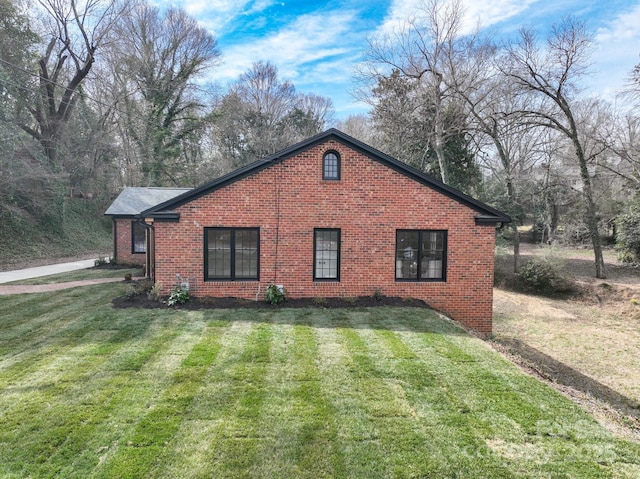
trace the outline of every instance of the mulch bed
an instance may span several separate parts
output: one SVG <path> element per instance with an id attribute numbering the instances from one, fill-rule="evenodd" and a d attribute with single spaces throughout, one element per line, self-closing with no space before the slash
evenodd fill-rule
<path id="1" fill-rule="evenodd" d="M 142 266 L 137 264 L 115 263 L 102 263 L 104 264 L 99 264 L 89 269 L 106 270 L 118 270 L 127 269 L 138 268 L 142 269 Z"/>
<path id="2" fill-rule="evenodd" d="M 430 308 L 423 300 L 394 297 L 386 297 L 360 296 L 345 298 L 303 298 L 289 299 L 280 305 L 273 305 L 265 301 L 254 301 L 245 299 L 229 297 L 218 298 L 204 297 L 192 297 L 185 303 L 172 308 L 187 310 L 218 309 L 273 309 L 314 307 L 319 308 L 354 308 L 387 306 L 398 307 L 409 307 Z M 146 309 L 167 308 L 167 305 L 163 302 L 149 300 L 145 294 L 141 294 L 131 297 L 121 296 L 113 299 L 112 303 L 115 308 L 142 308 Z"/>

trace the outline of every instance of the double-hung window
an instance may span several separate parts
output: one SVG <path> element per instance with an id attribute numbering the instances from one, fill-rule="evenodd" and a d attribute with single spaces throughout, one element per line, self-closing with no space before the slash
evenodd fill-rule
<path id="1" fill-rule="evenodd" d="M 205 280 L 259 280 L 259 228 L 205 228 Z"/>
<path id="2" fill-rule="evenodd" d="M 314 229 L 314 270 L 313 279 L 317 281 L 339 281 L 340 273 L 340 229 Z"/>
<path id="3" fill-rule="evenodd" d="M 397 281 L 446 281 L 447 231 L 435 230 L 396 230 L 396 271 L 395 276 Z"/>
<path id="4" fill-rule="evenodd" d="M 146 230 L 143 225 L 136 221 L 132 221 L 131 225 L 132 249 L 132 254 L 137 254 L 146 253 Z"/>

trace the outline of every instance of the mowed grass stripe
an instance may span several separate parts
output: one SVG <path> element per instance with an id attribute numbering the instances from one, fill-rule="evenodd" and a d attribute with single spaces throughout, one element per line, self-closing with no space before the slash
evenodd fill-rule
<path id="1" fill-rule="evenodd" d="M 188 342 L 188 336 L 184 334 L 179 337 L 179 341 L 184 341 L 181 348 L 184 352 L 180 356 L 182 360 L 166 379 L 158 390 L 155 397 L 151 397 L 145 405 L 145 410 L 141 411 L 136 420 L 122 438 L 122 443 L 101 461 L 100 467 L 96 469 L 94 477 L 113 478 L 111 477 L 128 478 L 151 477 L 150 471 L 156 466 L 157 460 L 167 444 L 171 442 L 185 419 L 194 399 L 220 350 L 220 339 L 228 327 L 228 321 L 209 321 L 203 324 L 202 331 L 198 334 L 191 334 L 192 341 Z M 193 314 L 187 319 L 193 322 Z M 190 344 L 186 349 L 185 344 Z"/>
<path id="2" fill-rule="evenodd" d="M 459 444 L 467 463 L 458 469 L 466 477 L 472 477 L 478 465 L 483 466 L 476 473 L 482 471 L 490 477 L 569 477 L 611 477 L 610 472 L 618 469 L 616 460 L 625 465 L 628 443 L 623 442 L 618 454 L 614 452 L 618 442 L 575 405 L 506 362 L 478 340 L 459 333 L 434 335 L 429 333 L 415 334 L 399 330 L 396 335 L 433 371 L 438 387 L 450 404 L 441 410 L 441 433 L 434 438 L 451 438 L 468 437 L 469 445 Z M 428 418 L 429 422 L 440 421 L 435 415 L 439 408 L 425 409 L 424 405 L 437 405 L 442 403 L 429 394 L 430 389 L 424 385 L 406 392 L 413 403 L 423 405 L 420 414 Z M 385 322 L 389 329 L 405 329 L 400 316 Z M 495 467 L 495 461 L 510 466 L 506 473 Z M 639 463 L 637 458 L 632 461 L 635 466 Z M 399 370 L 395 363 L 390 369 Z"/>
<path id="3" fill-rule="evenodd" d="M 201 387 L 173 440 L 167 444 L 164 452 L 158 459 L 153 477 L 248 477 L 244 471 L 257 467 L 258 461 L 256 450 L 258 442 L 265 439 L 259 430 L 258 421 L 265 395 L 265 379 L 269 361 L 273 328 L 268 322 L 273 313 L 240 312 L 220 340 L 220 352 L 202 381 Z"/>
<path id="4" fill-rule="evenodd" d="M 355 367 L 351 380 L 362 407 L 371 420 L 382 450 L 379 460 L 389 472 L 391 477 L 448 477 L 455 471 L 452 464 L 447 459 L 449 451 L 436 444 L 432 436 L 441 432 L 434 428 L 426 428 L 412 412 L 411 408 L 397 397 L 389 382 L 395 378 L 386 377 L 376 356 L 375 346 L 370 347 L 368 343 L 370 328 L 367 323 L 376 320 L 381 311 L 370 310 L 352 317 L 352 327 L 340 330 L 345 347 L 351 356 Z"/>
<path id="5" fill-rule="evenodd" d="M 154 361 L 148 356 L 146 366 L 132 370 L 124 370 L 109 367 L 111 356 L 79 355 L 82 359 L 77 366 L 69 365 L 66 371 L 67 379 L 36 389 L 34 394 L 12 401 L 16 405 L 20 405 L 20 410 L 13 409 L 7 416 L 13 424 L 5 424 L 8 430 L 30 446 L 38 477 L 44 477 L 61 474 L 65 477 L 83 477 L 82 473 L 75 476 L 74 471 L 97 465 L 101 456 L 107 452 L 116 444 L 128 427 L 136 421 L 161 390 L 171 369 L 167 356 L 174 352 L 179 352 L 190 339 L 184 335 L 179 336 L 175 330 L 180 321 L 168 321 L 167 317 L 159 321 L 149 318 L 145 321 L 151 325 L 144 330 L 157 332 L 149 338 L 156 355 Z M 119 349 L 114 351 L 115 357 L 123 350 L 138 348 L 133 338 L 131 342 L 119 342 Z M 15 462 L 20 456 L 20 450 L 9 456 Z M 144 347 L 148 352 L 152 349 L 148 344 Z M 137 322 L 144 323 L 144 319 L 136 318 Z"/>
<path id="6" fill-rule="evenodd" d="M 114 310 L 108 301 L 123 288 L 109 284 L 107 293 L 78 288 L 54 316 L 69 319 L 59 331 L 43 329 L 40 341 L 29 340 L 0 359 L 7 367 L 0 374 L 6 386 L 0 389 L 0 477 L 124 477 L 185 478 L 196 477 L 263 478 L 333 477 L 337 478 L 482 477 L 544 478 L 557 477 L 640 477 L 640 445 L 612 437 L 579 408 L 534 379 L 525 376 L 484 344 L 428 310 L 409 308 L 380 308 L 349 310 L 306 309 L 185 311 L 181 310 Z M 34 347 L 36 367 L 24 360 Z M 23 369 L 12 369 L 20 361 Z"/>
<path id="7" fill-rule="evenodd" d="M 28 373 L 27 365 L 35 370 L 50 357 L 51 351 L 61 347 L 75 344 L 78 337 L 90 333 L 95 333 L 96 317 L 114 316 L 110 312 L 111 308 L 107 304 L 111 297 L 108 290 L 103 291 L 98 287 L 83 288 L 84 294 L 91 294 L 94 301 L 92 305 L 106 305 L 108 309 L 92 307 L 77 300 L 79 292 L 75 290 L 67 290 L 55 293 L 46 293 L 0 297 L 0 358 L 0 372 L 12 367 L 17 371 L 16 378 Z M 28 298 L 12 307 L 12 298 Z M 90 310 L 93 314 L 90 318 L 85 313 Z M 83 321 L 77 320 L 84 317 Z M 5 374 L 11 375 L 11 371 Z"/>
<path id="8" fill-rule="evenodd" d="M 483 436 L 477 434 L 473 422 L 469 420 L 467 407 L 447 387 L 435 372 L 430 355 L 420 355 L 409 347 L 395 331 L 422 330 L 434 313 L 418 309 L 409 309 L 402 320 L 397 321 L 396 328 L 385 328 L 384 323 L 389 311 L 371 315 L 372 328 L 358 328 L 358 349 L 367 351 L 367 359 L 375 365 L 375 378 L 378 382 L 374 395 L 365 392 L 366 396 L 375 397 L 370 406 L 384 437 L 391 437 L 394 429 L 405 439 L 387 444 L 389 456 L 400 459 L 393 466 L 395 474 L 413 474 L 437 477 L 451 477 L 458 475 L 465 477 L 512 477 L 512 472 L 503 465 L 502 458 L 490 453 Z M 415 460 L 412 470 L 406 468 L 407 456 L 413 448 Z M 424 410 L 421 406 L 427 398 L 431 407 L 428 415 L 423 414 Z M 431 332 L 424 330 L 410 334 L 433 336 Z M 468 355 L 464 360 L 473 363 L 473 355 Z M 460 334 L 454 328 L 451 333 Z"/>
<path id="9" fill-rule="evenodd" d="M 166 345 L 172 341 L 178 333 L 169 326 L 170 316 L 157 316 L 147 312 L 130 319 L 120 326 L 121 330 L 114 330 L 96 340 L 88 331 L 81 335 L 73 336 L 74 340 L 69 339 L 65 344 L 51 345 L 41 352 L 43 358 L 31 358 L 35 365 L 20 369 L 20 363 L 0 372 L 0 383 L 10 394 L 15 388 L 11 385 L 19 383 L 21 388 L 27 387 L 54 397 L 65 394 L 68 389 L 73 393 L 76 389 L 87 390 L 85 382 L 90 382 L 97 373 L 112 370 L 139 370 L 153 355 L 161 353 Z M 69 324 L 69 328 L 76 330 L 83 330 L 90 327 L 85 323 L 93 323 L 93 311 L 89 310 L 74 318 L 75 325 Z M 107 343 L 110 354 L 97 354 L 104 349 Z M 17 406 L 24 407 L 24 401 L 10 401 Z M 11 410 L 4 408 L 4 413 L 11 414 Z M 36 396 L 36 403 L 41 400 Z"/>
<path id="10" fill-rule="evenodd" d="M 313 321 L 318 313 L 312 310 L 288 310 L 277 314 L 271 352 L 271 362 L 267 375 L 267 393 L 259 422 L 264 440 L 258 444 L 259 467 L 247 472 L 252 477 L 305 478 L 339 477 L 345 474 L 343 459 L 337 443 L 333 409 L 320 388 L 320 372 L 317 365 L 319 351 L 314 331 Z"/>
<path id="11" fill-rule="evenodd" d="M 349 319 L 345 312 L 327 310 L 318 315 L 315 322 L 318 347 L 318 368 L 320 375 L 320 385 L 323 395 L 331 405 L 336 431 L 334 448 L 340 451 L 346 473 L 340 477 L 363 478 L 388 478 L 393 477 L 386 458 L 382 440 L 374 419 L 365 408 L 357 388 L 358 368 L 344 338 L 352 330 L 348 327 Z"/>
<path id="12" fill-rule="evenodd" d="M 128 378 L 127 385 L 123 388 L 118 388 L 117 381 L 105 380 L 106 388 L 116 392 L 114 397 L 109 397 L 105 390 L 106 403 L 102 403 L 101 412 L 104 418 L 92 432 L 83 452 L 77 455 L 71 465 L 70 469 L 78 478 L 82 476 L 74 471 L 92 470 L 107 460 L 118 448 L 124 437 L 148 409 L 151 403 L 155 403 L 173 381 L 174 376 L 193 350 L 208 345 L 203 339 L 207 334 L 206 329 L 207 324 L 199 314 L 180 314 L 172 323 L 180 332 L 168 346 L 162 355 L 157 355 L 139 371 L 105 372 L 113 378 L 123 377 Z M 84 398 L 85 402 L 93 403 L 96 395 L 89 393 Z M 143 383 L 143 387 L 132 389 L 130 383 Z M 115 438 L 113 434 L 114 427 L 119 433 Z M 111 437 L 110 442 L 105 443 L 105 437 Z M 65 477 L 74 477 L 69 473 Z"/>

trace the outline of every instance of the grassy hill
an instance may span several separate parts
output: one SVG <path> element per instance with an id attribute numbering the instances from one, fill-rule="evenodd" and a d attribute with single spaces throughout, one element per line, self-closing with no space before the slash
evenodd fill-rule
<path id="1" fill-rule="evenodd" d="M 103 216 L 106 207 L 103 201 L 65 198 L 57 206 L 57 214 L 43 214 L 38 217 L 32 216 L 11 216 L 0 221 L 0 268 L 8 268 L 40 261 L 44 262 L 50 258 L 65 258 L 98 253 L 109 254 L 112 248 L 111 223 L 109 219 Z"/>

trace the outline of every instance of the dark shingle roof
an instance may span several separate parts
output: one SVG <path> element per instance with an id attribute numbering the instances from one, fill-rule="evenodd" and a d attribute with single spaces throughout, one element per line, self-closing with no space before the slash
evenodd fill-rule
<path id="1" fill-rule="evenodd" d="M 119 195 L 108 208 L 104 214 L 110 216 L 136 216 L 142 212 L 176 197 L 189 191 L 191 188 L 172 188 L 150 187 L 126 187 Z"/>

